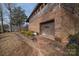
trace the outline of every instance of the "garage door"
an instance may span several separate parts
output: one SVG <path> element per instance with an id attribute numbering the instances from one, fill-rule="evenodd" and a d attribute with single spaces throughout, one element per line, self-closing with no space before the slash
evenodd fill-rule
<path id="1" fill-rule="evenodd" d="M 54 25 L 55 27 L 54 22 L 53 20 L 51 21 L 44 22 L 40 24 L 40 31 L 42 35 L 54 35 L 54 30 L 55 32 L 54 28 L 55 30 Z"/>

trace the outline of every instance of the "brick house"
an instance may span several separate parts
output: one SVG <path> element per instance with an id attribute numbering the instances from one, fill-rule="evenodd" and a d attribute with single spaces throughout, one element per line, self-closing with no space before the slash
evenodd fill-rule
<path id="1" fill-rule="evenodd" d="M 75 9 L 76 4 L 72 4 L 68 3 L 65 4 L 61 3 L 41 3 L 37 4 L 37 5 L 34 9 L 30 16 L 29 17 L 27 21 L 29 21 L 29 30 L 32 31 L 36 32 L 43 36 L 44 34 L 44 36 L 48 36 L 52 38 L 53 36 L 54 40 L 56 38 L 62 39 L 60 41 L 62 42 L 67 41 L 67 37 L 70 35 L 72 35 L 78 32 L 79 32 L 79 20 L 78 13 Z"/>

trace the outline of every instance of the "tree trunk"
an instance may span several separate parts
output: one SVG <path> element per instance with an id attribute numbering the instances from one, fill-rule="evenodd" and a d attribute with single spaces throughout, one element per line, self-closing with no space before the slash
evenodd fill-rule
<path id="1" fill-rule="evenodd" d="M 4 31 L 3 20 L 3 13 L 2 9 L 3 11 L 2 6 L 0 3 L 1 15 L 1 30 L 2 34 Z"/>
<path id="2" fill-rule="evenodd" d="M 11 8 L 9 9 L 10 13 L 10 30 L 12 33 L 12 19 L 11 12 Z"/>
<path id="3" fill-rule="evenodd" d="M 19 31 L 21 31 L 21 24 L 19 22 Z"/>
<path id="4" fill-rule="evenodd" d="M 1 14 L 1 32 L 4 32 L 3 20 L 3 16 Z"/>
<path id="5" fill-rule="evenodd" d="M 10 3 L 8 3 L 8 9 L 10 13 L 10 30 L 12 33 L 12 13 L 11 8 L 12 8 Z"/>

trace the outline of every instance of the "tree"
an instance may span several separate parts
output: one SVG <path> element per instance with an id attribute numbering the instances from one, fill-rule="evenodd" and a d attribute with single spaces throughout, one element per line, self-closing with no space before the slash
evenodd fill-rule
<path id="1" fill-rule="evenodd" d="M 19 30 L 21 30 L 21 25 L 24 21 L 25 23 L 25 21 L 27 18 L 27 17 L 24 10 L 20 7 L 15 7 L 12 11 L 12 24 L 15 25 L 19 26 Z"/>
<path id="2" fill-rule="evenodd" d="M 0 26 L 0 34 L 1 32 L 1 24 Z"/>
<path id="3" fill-rule="evenodd" d="M 0 13 L 1 25 L 1 32 L 4 32 L 3 20 L 3 7 L 1 3 L 0 5 Z"/>
<path id="4" fill-rule="evenodd" d="M 9 12 L 10 24 L 10 30 L 12 33 L 12 9 L 13 9 L 15 4 L 10 3 L 6 3 L 5 5 Z"/>

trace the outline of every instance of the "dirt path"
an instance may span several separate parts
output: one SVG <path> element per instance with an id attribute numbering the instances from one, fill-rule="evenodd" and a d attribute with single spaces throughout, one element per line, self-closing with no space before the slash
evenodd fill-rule
<path id="1" fill-rule="evenodd" d="M 0 34 L 0 55 L 41 55 L 39 53 L 39 49 L 34 45 L 35 44 L 30 41 L 29 40 L 29 39 L 22 37 L 20 37 L 22 36 L 17 33 L 3 33 L 5 34 Z"/>
<path id="2" fill-rule="evenodd" d="M 8 33 L 0 34 L 0 55 L 11 56 L 11 55 L 14 56 L 21 56 L 19 55 L 24 56 L 49 56 L 47 55 L 52 56 L 63 55 L 63 53 L 64 53 L 62 49 L 61 50 L 62 47 L 58 42 L 48 39 L 44 37 L 39 36 L 38 35 L 37 40 L 38 41 L 34 42 L 30 39 L 29 39 L 21 34 L 17 32 L 12 32 L 14 33 Z"/>
<path id="3" fill-rule="evenodd" d="M 41 53 L 41 50 L 37 44 L 37 42 L 34 42 L 30 39 L 29 39 L 21 34 L 19 33 L 15 33 L 17 37 L 18 37 L 20 41 L 22 41 L 26 43 L 33 48 L 35 49 L 33 50 L 38 52 L 37 56 L 38 55 L 39 56 L 43 56 L 43 53 Z"/>

